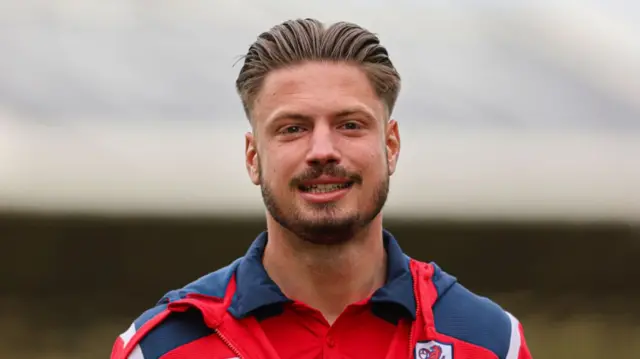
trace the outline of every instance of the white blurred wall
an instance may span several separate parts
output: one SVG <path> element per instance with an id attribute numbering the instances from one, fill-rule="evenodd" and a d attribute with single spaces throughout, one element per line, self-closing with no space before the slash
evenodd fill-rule
<path id="1" fill-rule="evenodd" d="M 173 215 L 261 213 L 262 207 L 258 189 L 250 185 L 243 166 L 243 134 L 248 127 L 233 87 L 238 68 L 231 66 L 260 32 L 289 17 L 317 17 L 325 21 L 347 20 L 357 22 L 380 34 L 403 78 L 403 90 L 395 116 L 400 121 L 403 146 L 399 170 L 392 180 L 388 216 L 414 217 L 595 220 L 599 219 L 640 220 L 640 6 L 635 2 L 595 1 L 482 2 L 400 1 L 326 1 L 306 4 L 292 1 L 72 1 L 0 0 L 0 209 L 53 212 L 169 214 Z"/>

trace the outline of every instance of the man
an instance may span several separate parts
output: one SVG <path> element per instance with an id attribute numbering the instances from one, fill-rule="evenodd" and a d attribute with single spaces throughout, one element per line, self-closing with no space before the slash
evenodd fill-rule
<path id="1" fill-rule="evenodd" d="M 383 229 L 382 209 L 387 197 L 390 176 L 395 172 L 400 150 L 398 123 L 390 117 L 400 89 L 400 78 L 377 36 L 354 24 L 338 23 L 327 27 L 314 19 L 287 21 L 264 33 L 250 46 L 236 84 L 253 131 L 245 135 L 246 166 L 251 182 L 260 186 L 266 209 L 267 231 L 258 236 L 246 255 L 229 265 L 163 297 L 155 307 L 143 313 L 115 342 L 111 359 L 244 358 L 314 358 L 531 359 L 519 321 L 490 300 L 472 294 L 434 264 L 422 263 L 405 256 L 393 236 Z"/>

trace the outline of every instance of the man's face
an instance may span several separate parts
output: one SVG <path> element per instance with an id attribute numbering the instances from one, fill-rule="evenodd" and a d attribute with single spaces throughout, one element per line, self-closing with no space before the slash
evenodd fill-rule
<path id="1" fill-rule="evenodd" d="M 343 243 L 379 215 L 387 197 L 390 176 L 395 170 L 400 146 L 397 122 L 387 120 L 387 109 L 375 93 L 365 73 L 358 67 L 346 64 L 312 62 L 274 71 L 267 76 L 254 104 L 252 115 L 253 133 L 246 134 L 246 162 L 250 177 L 254 183 L 261 186 L 263 199 L 270 216 L 282 226 L 306 241 L 322 244 Z"/>

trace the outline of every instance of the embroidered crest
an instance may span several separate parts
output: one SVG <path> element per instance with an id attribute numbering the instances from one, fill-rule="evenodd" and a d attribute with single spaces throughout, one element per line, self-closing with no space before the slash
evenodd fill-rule
<path id="1" fill-rule="evenodd" d="M 451 344 L 447 344 L 434 341 L 430 341 L 428 342 L 421 342 L 417 343 L 415 350 L 415 359 L 453 359 L 453 348 Z"/>

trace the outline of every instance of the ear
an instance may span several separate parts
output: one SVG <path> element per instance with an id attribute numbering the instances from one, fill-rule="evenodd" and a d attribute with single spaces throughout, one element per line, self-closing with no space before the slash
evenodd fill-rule
<path id="1" fill-rule="evenodd" d="M 399 157 L 401 144 L 400 143 L 400 138 L 398 124 L 396 120 L 390 120 L 387 125 L 386 132 L 386 145 L 388 166 L 389 170 L 389 174 L 391 175 L 395 172 L 397 164 Z"/>
<path id="2" fill-rule="evenodd" d="M 245 133 L 245 162 L 247 171 L 251 180 L 253 184 L 258 185 L 260 184 L 260 171 L 259 158 L 257 153 L 257 149 L 254 135 L 250 132 Z"/>

